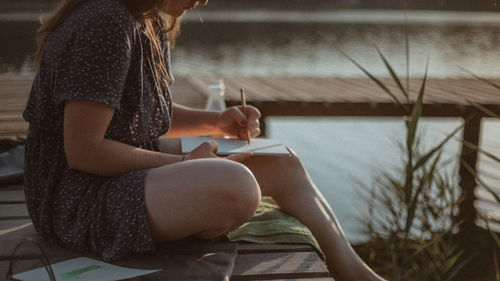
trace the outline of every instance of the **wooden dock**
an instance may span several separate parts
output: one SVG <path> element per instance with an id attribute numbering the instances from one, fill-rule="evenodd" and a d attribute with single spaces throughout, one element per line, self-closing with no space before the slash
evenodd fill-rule
<path id="1" fill-rule="evenodd" d="M 228 276 L 233 280 L 302 280 L 333 281 L 324 263 L 308 244 L 280 244 L 264 245 L 248 243 L 212 243 L 196 241 L 181 242 L 177 245 L 167 244 L 159 247 L 153 256 L 137 256 L 121 262 L 117 265 L 139 268 L 165 269 L 161 272 L 146 276 L 136 280 L 223 280 L 225 270 L 230 270 Z M 22 183 L 0 186 L 0 280 L 4 280 L 9 266 L 9 259 L 12 251 L 17 244 L 28 238 L 39 243 L 45 250 L 49 259 L 53 263 L 81 256 L 96 258 L 92 253 L 81 253 L 63 249 L 45 242 L 36 232 L 29 218 L 25 202 Z M 16 262 L 13 268 L 16 273 L 43 266 L 36 256 L 40 252 L 32 245 L 28 245 L 17 253 L 22 255 L 23 260 Z"/>
<path id="2" fill-rule="evenodd" d="M 235 105 L 240 103 L 239 88 L 245 88 L 248 102 L 257 106 L 263 115 L 262 124 L 265 131 L 265 117 L 273 116 L 402 116 L 406 113 L 389 96 L 370 80 L 363 78 L 266 77 L 225 77 L 203 76 L 178 77 L 173 87 L 173 98 L 175 102 L 198 108 L 203 107 L 206 99 L 208 86 L 212 80 L 222 78 L 226 86 L 226 100 L 228 105 Z M 500 115 L 500 91 L 484 82 L 474 79 L 428 79 L 426 87 L 426 92 L 424 97 L 423 116 L 436 117 L 458 117 L 471 119 L 465 124 L 463 139 L 475 144 L 479 143 L 481 119 L 486 116 L 469 102 L 476 103 L 493 112 Z M 31 76 L 22 76 L 2 75 L 0 79 L 0 138 L 26 135 L 27 125 L 22 119 L 21 113 L 25 104 L 31 84 Z M 464 221 L 461 228 L 465 245 L 468 234 L 476 227 L 476 210 L 474 206 L 476 199 L 474 192 L 476 185 L 475 178 L 462 166 L 460 170 L 460 184 L 466 199 L 461 203 L 459 217 Z M 261 260 L 255 264 L 245 260 L 243 254 L 238 256 L 235 269 L 238 275 L 238 264 L 245 264 L 244 268 L 257 268 L 253 278 L 275 279 L 280 278 L 288 279 L 283 275 L 277 274 L 268 278 L 265 272 L 270 268 L 279 269 L 280 265 L 272 264 L 272 260 L 283 261 L 293 259 L 290 255 L 303 258 L 308 255 L 279 248 L 285 256 L 260 256 Z M 477 153 L 463 146 L 460 157 L 471 166 L 476 167 Z M 422 80 L 411 79 L 410 103 L 415 100 Z M 7 204 L 16 210 L 25 212 L 21 203 L 11 204 L 0 203 L 1 215 Z M 397 86 L 389 79 L 383 79 L 393 93 L 399 93 Z M 312 277 L 323 278 L 323 276 L 313 274 Z M 297 275 L 293 278 L 310 278 Z M 500 85 L 500 79 L 492 81 Z M 500 222 L 491 221 L 500 227 Z M 235 280 L 240 277 L 232 276 Z M 402 96 L 398 96 L 404 102 Z"/>
<path id="3" fill-rule="evenodd" d="M 239 89 L 244 88 L 249 102 L 257 106 L 261 111 L 264 118 L 270 116 L 404 116 L 404 111 L 390 97 L 371 81 L 365 78 L 326 78 L 304 77 L 223 77 L 226 88 L 226 100 L 229 105 L 240 103 Z M 477 112 L 474 107 L 469 105 L 468 100 L 484 106 L 494 112 L 500 112 L 500 90 L 475 79 L 428 79 L 424 99 L 423 115 L 431 117 L 462 117 L 467 116 L 472 112 Z M 26 133 L 27 125 L 22 118 L 21 113 L 24 108 L 32 82 L 32 76 L 6 75 L 0 75 L 0 137 L 22 136 Z M 187 76 L 177 78 L 172 88 L 175 102 L 198 108 L 203 107 L 208 93 L 208 86 L 211 81 L 222 77 L 210 76 Z M 411 79 L 411 101 L 414 101 L 421 83 L 420 79 Z M 399 93 L 397 86 L 389 79 L 382 79 L 393 93 Z M 500 78 L 492 81 L 500 85 Z"/>
<path id="4" fill-rule="evenodd" d="M 240 103 L 239 89 L 244 88 L 249 102 L 257 106 L 263 114 L 263 119 L 268 116 L 404 116 L 404 111 L 390 97 L 371 81 L 365 78 L 328 78 L 306 77 L 228 77 L 206 76 L 187 76 L 177 78 L 172 88 L 175 102 L 198 108 L 203 107 L 208 93 L 208 86 L 212 80 L 223 78 L 226 88 L 226 100 L 228 105 Z M 428 79 L 424 99 L 423 115 L 430 117 L 465 117 L 475 112 L 482 116 L 467 100 L 480 104 L 494 112 L 500 112 L 500 90 L 475 79 Z M 27 125 L 22 118 L 21 113 L 24 108 L 32 82 L 32 76 L 6 75 L 0 75 L 0 137 L 22 136 L 26 133 Z M 415 100 L 421 83 L 420 79 L 412 79 L 410 95 L 411 101 Z M 389 79 L 381 79 L 393 93 L 399 93 L 397 86 Z M 492 81 L 500 85 L 500 78 Z"/>

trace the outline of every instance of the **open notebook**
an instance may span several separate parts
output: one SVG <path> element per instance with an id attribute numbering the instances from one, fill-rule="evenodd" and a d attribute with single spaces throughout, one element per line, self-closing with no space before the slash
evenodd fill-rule
<path id="1" fill-rule="evenodd" d="M 225 155 L 250 152 L 256 155 L 290 156 L 289 152 L 283 144 L 277 140 L 257 138 L 251 140 L 251 144 L 249 146 L 246 140 L 205 137 L 181 137 L 182 154 L 186 154 L 207 140 L 215 140 L 218 144 L 218 155 Z"/>

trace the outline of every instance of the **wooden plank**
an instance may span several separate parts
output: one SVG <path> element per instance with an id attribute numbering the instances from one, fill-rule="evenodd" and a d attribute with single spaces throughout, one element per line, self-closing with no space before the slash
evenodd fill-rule
<path id="1" fill-rule="evenodd" d="M 17 125 L 9 124 L 9 127 L 4 129 L 1 129 L 0 130 L 0 136 L 2 136 L 2 138 L 12 137 L 14 138 L 17 136 L 21 137 L 25 137 L 27 133 L 28 128 L 28 124 L 24 125 Z M 1 128 L 1 124 L 0 123 L 0 128 Z"/>
<path id="2" fill-rule="evenodd" d="M 331 92 L 332 98 L 331 102 L 339 101 L 340 102 L 346 102 L 350 103 L 355 101 L 367 103 L 372 102 L 373 97 L 373 93 L 366 93 L 362 91 L 352 90 L 353 86 L 349 83 L 349 79 L 340 78 L 336 78 L 336 82 L 334 86 L 327 85 L 332 88 Z"/>
<path id="3" fill-rule="evenodd" d="M 442 79 L 438 81 L 440 81 L 443 88 L 449 85 L 453 87 L 459 91 L 463 91 L 467 92 L 473 96 L 482 95 L 486 97 L 498 97 L 500 91 L 487 83 L 478 80 L 472 79 L 454 79 L 452 80 Z M 499 80 L 496 80 L 497 85 L 498 84 Z M 494 82 L 496 81 L 491 81 Z"/>
<path id="4" fill-rule="evenodd" d="M 29 217 L 28 211 L 26 205 L 24 204 L 4 204 L 0 205 L 0 220 L 7 220 L 24 219 L 28 219 Z"/>
<path id="5" fill-rule="evenodd" d="M 307 244 L 260 244 L 254 243 L 238 242 L 238 254 L 264 253 L 285 252 L 310 252 L 313 250 L 311 246 Z"/>
<path id="6" fill-rule="evenodd" d="M 203 280 L 221 280 L 220 276 L 225 274 L 232 266 L 236 252 L 236 243 L 213 243 L 208 241 L 196 239 L 187 239 L 169 243 L 158 245 L 154 254 L 132 255 L 115 263 L 116 265 L 136 268 L 151 269 L 164 269 L 157 273 L 142 277 L 140 280 Z M 75 251 L 49 243 L 38 235 L 32 226 L 12 232 L 0 237 L 0 270 L 0 276 L 5 276 L 5 267 L 15 246 L 29 237 L 39 244 L 44 250 L 51 263 L 55 263 L 60 261 L 82 256 L 97 259 L 101 259 L 97 254 L 88 252 Z M 22 261 L 17 263 L 15 272 L 20 272 L 42 266 L 39 262 L 32 259 L 40 253 L 35 245 L 29 243 L 24 245 L 18 253 L 23 258 L 30 258 L 26 262 Z"/>
<path id="7" fill-rule="evenodd" d="M 23 183 L 21 182 L 17 182 L 13 183 L 7 183 L 0 185 L 0 191 L 20 190 L 24 190 Z"/>
<path id="8" fill-rule="evenodd" d="M 3 260 L 11 254 L 17 244 L 29 238 L 36 240 L 37 242 L 42 240 L 40 235 L 36 231 L 33 225 L 30 220 L 26 219 L 18 219 L 20 220 L 4 221 L 0 221 L 2 228 L 0 238 L 0 260 Z"/>
<path id="9" fill-rule="evenodd" d="M 434 87 L 439 89 L 444 92 L 456 93 L 457 94 L 465 98 L 473 100 L 479 103 L 487 103 L 489 99 L 490 98 L 486 97 L 479 91 L 471 85 L 469 85 L 470 89 L 457 85 L 451 81 L 449 82 L 451 83 L 435 83 Z M 465 100 L 459 101 L 461 100 L 455 100 L 455 103 L 460 102 L 465 104 L 466 102 Z M 433 93 L 433 91 L 428 91 L 428 93 Z"/>
<path id="10" fill-rule="evenodd" d="M 39 249 L 34 244 L 26 243 L 19 248 L 20 249 L 16 253 L 17 260 L 13 263 L 13 274 L 23 272 L 44 266 L 40 259 L 42 255 Z M 43 248 L 47 258 L 48 258 L 50 264 L 54 264 L 66 260 L 82 256 L 87 256 L 91 258 L 99 258 L 85 252 L 81 253 L 64 249 L 60 247 L 56 247 L 38 238 L 37 243 Z M 5 277 L 8 271 L 9 263 L 11 259 L 11 251 L 7 256 L 0 256 L 0 276 Z"/>
<path id="11" fill-rule="evenodd" d="M 346 79 L 348 78 L 342 80 L 346 85 L 346 91 L 345 95 L 350 97 L 350 102 L 360 102 L 364 100 L 352 99 L 357 95 L 353 94 L 361 95 L 368 99 L 371 102 L 382 102 L 390 100 L 390 98 L 388 94 L 379 89 L 377 85 L 373 82 L 369 80 L 364 80 L 356 79 Z"/>
<path id="12" fill-rule="evenodd" d="M 264 85 L 258 82 L 253 78 L 247 79 L 243 77 L 232 77 L 223 81 L 227 82 L 228 86 L 227 99 L 234 99 L 240 95 L 240 88 L 244 88 L 249 100 L 268 101 L 272 101 L 279 100 L 288 91 L 274 91 L 272 95 L 267 94 L 262 88 Z"/>
<path id="13" fill-rule="evenodd" d="M 326 82 L 322 79 L 316 78 L 318 79 L 311 80 L 311 78 L 296 77 L 298 78 L 294 79 L 297 84 L 297 88 L 301 90 L 306 96 L 310 90 L 311 92 L 315 92 L 315 96 L 319 99 L 316 101 L 323 101 L 328 102 L 332 101 L 347 102 L 351 102 L 354 97 L 358 100 L 368 101 L 368 98 L 357 91 L 353 91 L 348 88 L 342 86 L 342 85 L 338 79 L 335 80 L 335 82 Z M 309 79 L 312 83 L 307 83 Z"/>
<path id="14" fill-rule="evenodd" d="M 13 269 L 13 273 L 19 273 L 29 269 L 40 267 L 42 266 L 41 262 L 40 262 L 36 260 L 29 260 L 25 261 L 19 261 L 15 263 Z M 287 280 L 288 281 L 305 281 L 309 280 L 314 281 L 334 281 L 334 279 L 332 278 L 309 278 L 305 279 L 302 278 L 298 279 L 265 279 L 263 280 L 283 281 Z M 0 264 L 0 277 L 3 278 L 5 277 L 8 269 L 9 263 L 8 261 L 1 261 Z M 139 280 L 143 280 L 141 279 L 136 279 Z M 149 277 L 148 280 L 150 279 Z"/>
<path id="15" fill-rule="evenodd" d="M 275 92 L 275 87 L 274 87 L 266 82 L 269 80 L 263 77 L 256 77 L 254 82 L 258 85 L 257 89 L 262 93 L 265 95 L 269 95 L 269 93 L 271 93 Z M 277 101 L 296 100 L 300 100 L 300 99 L 296 97 L 295 93 L 291 92 L 293 93 L 280 93 L 279 95 L 275 95 L 273 96 Z M 246 89 L 246 91 L 251 91 L 255 90 L 250 88 L 251 89 Z M 231 98 L 237 100 L 237 96 L 235 96 Z"/>
<path id="16" fill-rule="evenodd" d="M 3 239 L 3 235 L 5 235 L 8 233 L 20 230 L 27 227 L 31 227 L 32 223 L 32 221 L 28 219 L 19 219 L 17 220 L 7 220 L 1 221 L 0 219 L 0 244 Z M 3 247 L 6 248 L 8 247 Z"/>
<path id="17" fill-rule="evenodd" d="M 67 248 L 51 243 L 44 239 L 42 237 L 35 229 L 33 225 L 28 221 L 17 221 L 18 227 L 9 231 L 3 233 L 0 237 L 0 261 L 7 261 L 10 257 L 16 247 L 21 243 L 23 244 L 16 253 L 18 255 L 36 255 L 40 254 L 40 250 L 34 243 L 43 248 L 45 253 L 51 262 L 55 262 L 79 256 L 87 256 L 92 253 L 71 250 Z M 22 267 L 19 271 L 31 269 L 32 268 Z"/>
<path id="18" fill-rule="evenodd" d="M 15 120 L 11 121 L 0 121 L 0 125 L 7 130 L 15 130 L 21 128 L 27 128 L 28 124 L 28 123 L 23 120 Z"/>
<path id="19" fill-rule="evenodd" d="M 488 100 L 498 98 L 500 93 L 500 90 L 494 88 L 486 83 L 479 81 L 475 80 L 454 80 L 450 82 L 452 83 L 446 83 L 446 81 L 442 79 L 443 89 L 448 84 L 450 84 L 456 87 L 455 89 L 460 93 L 463 93 L 473 100 L 477 97 L 480 97 Z"/>
<path id="20" fill-rule="evenodd" d="M 259 109 L 264 116 L 369 116 L 392 117 L 400 117 L 406 114 L 400 106 L 394 103 L 324 103 L 284 102 L 278 103 L 272 102 L 264 102 L 259 104 Z M 474 108 L 450 104 L 425 104 L 422 111 L 423 116 L 430 117 L 464 117 Z M 488 107 L 492 110 L 500 112 L 500 106 Z M 227 102 L 232 105 L 238 104 L 238 102 Z"/>
<path id="21" fill-rule="evenodd" d="M 385 103 L 394 101 L 370 80 L 364 78 L 304 77 L 238 77 L 222 77 L 226 82 L 228 100 L 239 100 L 239 87 L 245 87 L 248 93 L 249 101 L 289 101 L 320 102 Z M 500 91 L 480 81 L 473 79 L 429 79 L 427 83 L 427 89 L 424 101 L 428 103 L 450 103 L 466 105 L 465 100 L 457 99 L 452 92 L 456 92 L 473 101 L 483 104 L 500 104 Z M 174 94 L 174 100 L 193 102 L 199 105 L 203 103 L 203 98 L 207 96 L 207 91 L 210 80 L 216 79 L 214 75 L 195 77 L 179 77 L 172 87 Z M 9 106 L 3 106 L 1 111 L 12 111 L 8 107 L 16 105 L 24 107 L 24 103 L 31 83 L 31 77 L 19 78 L 18 82 L 25 78 L 24 86 L 14 85 L 0 87 L 0 99 Z M 413 101 L 416 96 L 422 79 L 411 79 L 412 86 L 411 95 Z M 381 79 L 395 94 L 400 92 L 395 83 L 388 79 Z M 24 93 L 23 95 L 7 94 L 13 88 Z M 8 82 L 5 78 L 0 75 L 0 82 Z"/>
<path id="22" fill-rule="evenodd" d="M 13 264 L 12 271 L 13 274 L 19 273 L 36 268 L 43 266 L 43 265 L 39 260 L 35 260 L 32 259 L 28 260 L 17 261 Z M 0 277 L 1 279 L 6 278 L 6 275 L 8 271 L 9 266 L 9 262 L 7 261 L 0 261 Z"/>
<path id="23" fill-rule="evenodd" d="M 25 104 L 18 104 L 16 105 L 11 105 L 7 106 L 3 105 L 2 106 L 0 109 L 1 112 L 13 112 L 21 114 L 25 107 Z"/>
<path id="24" fill-rule="evenodd" d="M 21 219 L 19 220 L 10 220 L 0 221 L 0 231 L 4 231 L 4 234 L 6 230 L 8 230 L 13 229 L 31 222 L 31 220 L 29 219 Z M 0 238 L 1 240 L 1 236 Z"/>
<path id="25" fill-rule="evenodd" d="M 330 277 L 331 278 L 322 277 L 318 278 L 310 277 L 308 278 L 298 278 L 288 279 L 290 278 L 284 279 L 281 278 L 277 279 L 263 279 L 261 280 L 268 281 L 272 280 L 275 281 L 305 281 L 309 280 L 314 281 L 335 281 L 334 279 Z"/>
<path id="26" fill-rule="evenodd" d="M 329 277 L 329 273 L 324 263 L 315 252 L 299 252 L 297 253 L 274 253 L 252 254 L 245 254 L 237 256 L 231 280 L 255 280 L 278 279 L 316 278 Z"/>
<path id="27" fill-rule="evenodd" d="M 26 102 L 28 98 L 27 94 L 23 91 L 24 94 L 14 94 L 6 96 L 2 96 L 2 102 L 3 104 L 14 103 L 24 103 Z"/>
<path id="28" fill-rule="evenodd" d="M 11 112 L 7 111 L 7 112 L 4 111 L 0 111 L 0 121 L 21 121 L 23 120 L 22 113 L 20 112 Z"/>
<path id="29" fill-rule="evenodd" d="M 10 190 L 8 191 L 0 190 L 0 204 L 14 204 L 25 203 L 25 198 L 24 191 L 22 190 Z"/>

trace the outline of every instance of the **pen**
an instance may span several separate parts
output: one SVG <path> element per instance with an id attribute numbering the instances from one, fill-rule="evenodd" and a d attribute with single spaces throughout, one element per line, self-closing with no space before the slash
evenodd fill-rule
<path id="1" fill-rule="evenodd" d="M 246 104 L 246 100 L 243 88 L 240 88 L 241 100 L 242 107 L 245 115 L 247 118 Z M 248 122 L 247 125 L 246 132 L 248 141 L 248 145 L 250 145 L 250 139 L 251 141 L 250 134 L 248 127 Z"/>

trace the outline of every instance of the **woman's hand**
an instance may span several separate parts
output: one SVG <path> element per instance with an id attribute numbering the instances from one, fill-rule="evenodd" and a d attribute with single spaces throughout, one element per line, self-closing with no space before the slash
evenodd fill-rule
<path id="1" fill-rule="evenodd" d="M 221 113 L 217 121 L 217 126 L 221 131 L 222 134 L 232 137 L 235 137 L 247 140 L 247 136 L 246 131 L 248 129 L 252 138 L 259 136 L 261 132 L 260 127 L 259 118 L 262 116 L 258 109 L 252 106 L 246 106 L 244 111 L 243 106 L 234 106 L 227 109 Z"/>
<path id="2" fill-rule="evenodd" d="M 184 157 L 183 161 L 198 159 L 209 158 L 221 158 L 216 155 L 218 148 L 217 142 L 213 141 L 206 141 L 197 147 Z M 242 162 L 254 155 L 251 153 L 240 153 L 236 154 L 232 154 L 224 158 L 226 159 L 238 162 Z"/>
<path id="3" fill-rule="evenodd" d="M 206 141 L 194 149 L 184 157 L 184 161 L 197 159 L 208 158 L 219 158 L 216 154 L 218 147 L 217 143 L 214 141 Z"/>

